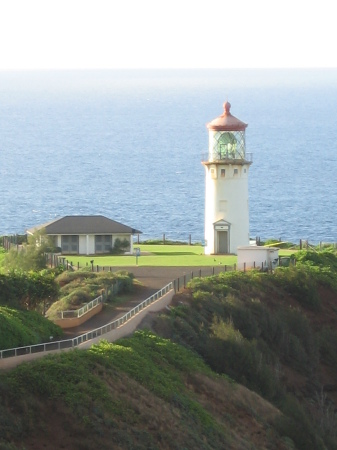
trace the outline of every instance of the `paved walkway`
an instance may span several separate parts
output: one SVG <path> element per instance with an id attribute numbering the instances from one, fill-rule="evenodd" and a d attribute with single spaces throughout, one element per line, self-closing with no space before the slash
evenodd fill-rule
<path id="1" fill-rule="evenodd" d="M 121 305 L 113 307 L 108 304 L 104 305 L 102 311 L 81 325 L 70 329 L 64 330 L 64 335 L 63 339 L 70 339 L 101 327 L 115 320 L 123 315 L 172 281 L 185 274 L 190 273 L 194 270 L 196 273 L 196 268 L 184 267 L 144 267 L 123 267 L 122 269 L 134 274 L 134 276 L 141 284 L 131 296 L 129 300 Z M 116 271 L 121 269 L 116 267 Z"/>

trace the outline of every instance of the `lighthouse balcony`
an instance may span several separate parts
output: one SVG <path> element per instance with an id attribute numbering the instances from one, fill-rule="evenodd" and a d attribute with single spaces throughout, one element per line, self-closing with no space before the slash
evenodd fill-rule
<path id="1" fill-rule="evenodd" d="M 230 152 L 214 152 L 212 153 L 208 153 L 202 154 L 202 163 L 205 164 L 213 163 L 217 164 L 221 163 L 222 164 L 237 164 L 241 165 L 248 164 L 252 164 L 253 160 L 253 153 L 238 154 L 238 153 L 234 154 Z"/>

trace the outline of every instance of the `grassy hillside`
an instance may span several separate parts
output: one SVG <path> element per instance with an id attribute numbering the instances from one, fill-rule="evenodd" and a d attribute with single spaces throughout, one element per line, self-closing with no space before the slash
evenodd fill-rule
<path id="1" fill-rule="evenodd" d="M 336 257 L 333 253 L 311 254 L 301 252 L 297 267 L 281 268 L 271 274 L 258 272 L 244 273 L 228 273 L 203 279 L 194 279 L 186 293 L 176 296 L 174 305 L 169 313 L 162 314 L 152 325 L 157 333 L 197 352 L 213 370 L 220 374 L 226 374 L 259 394 L 271 402 L 285 414 L 278 423 L 279 431 L 287 436 L 298 449 L 337 449 L 337 418 L 336 414 L 337 400 L 337 320 Z"/>
<path id="2" fill-rule="evenodd" d="M 33 449 L 150 449 L 315 450 L 337 450 L 337 355 L 337 287 L 336 278 L 337 258 L 333 253 L 311 254 L 299 252 L 297 267 L 281 268 L 272 273 L 250 272 L 232 272 L 202 279 L 195 278 L 184 292 L 176 295 L 170 310 L 148 316 L 142 325 L 143 330 L 113 344 L 104 341 L 86 351 L 77 350 L 47 357 L 0 375 L 0 450 Z"/>
<path id="3" fill-rule="evenodd" d="M 276 430 L 274 424 L 280 415 L 277 409 L 250 391 L 234 383 L 226 377 L 215 375 L 196 354 L 182 347 L 148 332 L 137 332 L 132 338 L 120 340 L 116 345 L 103 342 L 87 351 L 75 351 L 48 357 L 30 364 L 20 366 L 8 373 L 0 374 L 0 389 L 2 401 L 0 405 L 0 444 L 1 449 L 95 449 L 248 449 L 284 449 L 289 448 Z"/>
<path id="4" fill-rule="evenodd" d="M 62 329 L 43 317 L 38 313 L 33 311 L 19 310 L 4 306 L 0 306 L 0 350 L 18 347 L 28 345 L 32 345 L 49 341 L 52 335 L 54 338 L 61 337 L 63 333 Z"/>

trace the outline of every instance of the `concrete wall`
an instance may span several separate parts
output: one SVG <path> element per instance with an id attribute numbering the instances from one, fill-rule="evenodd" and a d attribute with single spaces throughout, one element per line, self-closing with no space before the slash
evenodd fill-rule
<path id="1" fill-rule="evenodd" d="M 245 246 L 241 247 L 238 247 L 237 254 L 238 255 L 237 266 L 238 270 L 249 269 L 256 267 L 260 269 L 263 265 L 264 268 L 276 267 L 278 264 L 278 256 L 279 248 L 271 247 L 249 246 Z"/>
<path id="2" fill-rule="evenodd" d="M 103 305 L 103 303 L 100 303 L 97 305 L 88 312 L 80 317 L 72 318 L 68 318 L 52 320 L 55 324 L 59 326 L 63 329 L 67 329 L 75 327 L 81 325 L 95 315 L 102 311 Z"/>

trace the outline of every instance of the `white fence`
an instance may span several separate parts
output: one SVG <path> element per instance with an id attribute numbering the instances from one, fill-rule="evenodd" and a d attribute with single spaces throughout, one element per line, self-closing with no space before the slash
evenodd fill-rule
<path id="1" fill-rule="evenodd" d="M 100 295 L 100 296 L 94 299 L 79 309 L 75 310 L 58 311 L 56 314 L 57 314 L 57 318 L 61 319 L 72 318 L 77 318 L 81 317 L 85 314 L 92 310 L 95 307 L 101 303 L 103 303 L 104 299 L 103 295 Z"/>
<path id="2" fill-rule="evenodd" d="M 76 310 L 58 311 L 52 314 L 53 319 L 55 316 L 59 319 L 78 318 L 82 316 L 90 311 L 99 304 L 104 302 L 105 298 L 109 296 L 109 295 L 113 295 L 119 292 L 119 288 L 120 284 L 117 278 L 114 284 L 104 290 L 102 290 L 102 294 L 96 298 L 86 304 L 80 308 Z"/>

